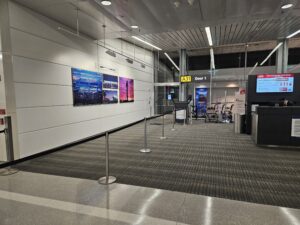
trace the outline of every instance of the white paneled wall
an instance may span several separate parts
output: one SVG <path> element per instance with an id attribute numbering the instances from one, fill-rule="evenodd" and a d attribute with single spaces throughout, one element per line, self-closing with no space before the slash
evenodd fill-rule
<path id="1" fill-rule="evenodd" d="M 4 107 L 5 109 L 5 87 L 4 82 L 3 67 L 2 57 L 0 57 L 0 108 Z M 1 51 L 0 54 L 2 54 Z"/>
<path id="2" fill-rule="evenodd" d="M 21 158 L 85 138 L 113 128 L 139 120 L 150 114 L 150 105 L 153 110 L 153 53 L 134 46 L 126 42 L 122 42 L 118 39 L 106 41 L 106 46 L 113 47 L 116 52 L 129 56 L 139 61 L 132 64 L 127 63 L 124 56 L 117 54 L 116 58 L 112 57 L 105 53 L 106 49 L 102 47 L 103 43 L 98 43 L 63 33 L 56 28 L 61 25 L 13 2 L 10 2 L 10 12 L 11 34 L 13 54 L 13 66 L 17 113 L 19 146 Z M 73 107 L 71 67 L 101 72 L 134 79 L 135 85 L 135 103 L 130 103 Z M 139 62 L 143 62 L 147 66 L 143 69 Z M 149 98 L 151 98 L 151 103 L 149 106 Z"/>
<path id="3" fill-rule="evenodd" d="M 0 56 L 0 78 L 1 76 L 0 85 L 0 109 L 2 108 L 6 108 L 5 105 L 5 92 L 3 72 L 2 60 L 2 56 Z M 0 134 L 0 162 L 2 161 L 6 161 L 6 154 L 5 147 L 6 149 L 5 142 L 5 138 L 4 134 Z M 0 130 L 2 130 L 5 128 L 4 126 L 0 124 Z M 0 119 L 4 117 L 0 115 Z M 2 54 L 1 51 L 1 49 L 0 50 L 0 54 Z M 1 39 L 0 42 L 1 43 Z M 1 44 L 0 45 L 1 48 Z"/>

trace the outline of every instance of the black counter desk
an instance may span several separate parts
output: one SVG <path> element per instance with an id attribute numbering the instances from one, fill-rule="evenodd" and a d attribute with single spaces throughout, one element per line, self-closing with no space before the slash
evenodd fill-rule
<path id="1" fill-rule="evenodd" d="M 292 119 L 300 119 L 300 106 L 276 107 L 261 106 L 256 108 L 256 112 L 252 112 L 252 138 L 256 144 L 261 145 L 271 145 L 294 146 L 300 146 L 300 137 L 292 137 Z"/>

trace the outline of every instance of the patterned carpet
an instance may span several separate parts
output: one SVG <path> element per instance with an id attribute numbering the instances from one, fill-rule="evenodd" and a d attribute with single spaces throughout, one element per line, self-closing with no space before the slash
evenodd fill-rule
<path id="1" fill-rule="evenodd" d="M 193 121 L 193 125 L 185 126 L 177 124 L 176 131 L 171 131 L 171 120 L 166 118 L 166 140 L 160 140 L 161 128 L 157 123 L 161 123 L 161 118 L 150 121 L 148 140 L 152 153 L 140 153 L 139 149 L 143 148 L 143 133 L 144 125 L 141 123 L 111 135 L 110 142 L 111 175 L 116 176 L 119 183 L 150 187 L 223 198 L 265 204 L 295 208 L 300 208 L 300 149 L 270 149 L 255 146 L 248 135 L 234 134 L 232 124 L 208 124 L 198 121 Z M 100 138 L 46 156 L 22 163 L 17 166 L 20 170 L 81 178 L 96 179 L 104 175 L 105 167 L 104 138 Z"/>

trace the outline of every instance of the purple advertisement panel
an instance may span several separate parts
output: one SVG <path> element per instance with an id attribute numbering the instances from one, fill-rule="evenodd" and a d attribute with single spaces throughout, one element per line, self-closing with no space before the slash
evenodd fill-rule
<path id="1" fill-rule="evenodd" d="M 131 79 L 120 77 L 119 80 L 119 87 L 120 85 L 119 91 L 120 99 L 120 103 L 134 102 L 134 81 L 135 80 Z"/>

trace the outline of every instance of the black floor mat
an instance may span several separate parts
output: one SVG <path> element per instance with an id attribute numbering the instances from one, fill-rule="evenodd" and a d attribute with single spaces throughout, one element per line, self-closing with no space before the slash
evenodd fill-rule
<path id="1" fill-rule="evenodd" d="M 171 131 L 172 122 L 166 118 L 165 134 L 169 138 L 160 141 L 161 131 L 161 126 L 148 126 L 149 133 L 148 142 L 152 152 L 147 154 L 138 152 L 143 146 L 143 135 L 144 123 L 139 124 L 114 134 L 110 138 L 110 158 L 111 174 L 117 177 L 117 182 L 127 184 L 150 187 L 217 197 L 250 202 L 295 208 L 300 208 L 300 150 L 260 148 L 254 145 L 249 136 L 245 135 L 234 134 L 232 124 L 206 124 L 199 121 L 193 121 L 193 125 L 186 126 L 176 125 L 176 131 Z M 97 179 L 105 174 L 105 167 L 104 138 L 88 142 L 42 157 L 25 162 L 17 166 L 20 170 L 57 175 L 91 179 Z M 161 122 L 161 119 L 153 122 Z"/>

